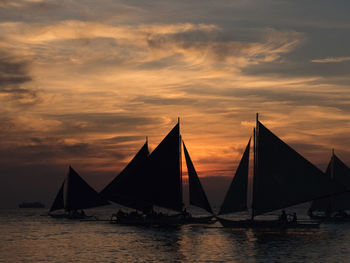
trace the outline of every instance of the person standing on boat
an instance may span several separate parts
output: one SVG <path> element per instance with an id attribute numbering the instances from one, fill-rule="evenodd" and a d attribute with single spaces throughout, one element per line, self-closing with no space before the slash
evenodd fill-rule
<path id="1" fill-rule="evenodd" d="M 287 222 L 288 221 L 286 212 L 284 211 L 286 210 L 282 210 L 282 213 L 279 218 L 279 221 L 283 222 Z"/>
<path id="2" fill-rule="evenodd" d="M 295 212 L 293 214 L 292 222 L 295 223 L 297 222 L 297 216 Z"/>

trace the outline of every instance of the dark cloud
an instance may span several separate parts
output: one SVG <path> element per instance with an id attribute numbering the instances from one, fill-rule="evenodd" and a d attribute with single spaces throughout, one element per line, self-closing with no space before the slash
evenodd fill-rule
<path id="1" fill-rule="evenodd" d="M 107 147 L 104 141 L 99 140 L 86 142 L 82 141 L 72 142 L 67 142 L 68 138 L 57 137 L 39 138 L 35 137 L 28 140 L 24 139 L 17 144 L 13 144 L 8 147 L 3 145 L 0 149 L 0 161 L 4 166 L 19 165 L 30 165 L 39 164 L 46 165 L 50 163 L 55 164 L 57 160 L 64 161 L 68 163 L 74 162 L 81 163 L 87 163 L 91 162 L 91 159 L 106 159 L 106 163 L 114 159 L 116 163 L 124 163 L 126 158 L 133 154 L 136 150 L 134 143 L 135 139 L 128 140 L 124 139 L 125 144 L 111 143 Z"/>
<path id="2" fill-rule="evenodd" d="M 197 86 L 188 86 L 178 87 L 178 89 L 192 95 L 201 96 L 205 96 L 202 98 L 197 96 L 196 100 L 208 105 L 207 110 L 208 113 L 224 113 L 231 114 L 231 117 L 236 117 L 243 112 L 246 112 L 247 108 L 251 108 L 253 103 L 268 102 L 275 102 L 284 103 L 285 105 L 300 106 L 320 106 L 333 108 L 337 108 L 344 111 L 350 110 L 350 107 L 348 103 L 350 96 L 346 90 L 336 90 L 326 89 L 318 90 L 319 81 L 310 81 L 309 85 L 315 85 L 315 90 L 309 89 L 304 91 L 299 88 L 293 89 L 293 83 L 289 84 L 282 84 L 279 86 L 273 83 L 274 87 L 268 88 L 240 88 L 236 87 L 220 88 L 214 88 L 209 85 Z M 241 99 L 244 101 L 236 101 L 235 103 L 240 106 L 240 111 L 236 113 L 230 109 L 223 106 L 230 102 L 230 99 L 236 99 Z M 217 103 L 213 104 L 208 103 L 206 96 L 214 96 L 211 100 L 217 100 Z M 248 99 L 249 104 L 245 103 Z M 306 88 L 308 84 L 304 84 Z M 216 99 L 220 96 L 220 100 Z"/>
<path id="3" fill-rule="evenodd" d="M 10 88 L 11 86 L 15 86 L 31 81 L 31 78 L 28 73 L 28 62 L 19 60 L 14 58 L 14 57 L 7 53 L 2 51 L 0 54 L 0 92 L 12 92 Z M 14 88 L 14 92 L 18 92 L 19 89 Z"/>
<path id="4" fill-rule="evenodd" d="M 116 133 L 129 131 L 134 129 L 138 129 L 141 127 L 145 127 L 149 125 L 155 125 L 160 123 L 163 121 L 159 118 L 153 117 L 142 117 L 141 112 L 139 117 L 131 114 L 115 113 L 73 113 L 71 114 L 48 114 L 45 116 L 47 119 L 59 121 L 61 124 L 58 129 L 60 133 L 67 134 L 81 134 L 93 132 L 102 132 L 100 133 L 112 132 Z"/>
<path id="5" fill-rule="evenodd" d="M 12 101 L 15 106 L 28 106 L 36 104 L 41 101 L 40 92 L 39 90 L 25 87 L 23 85 L 32 81 L 29 71 L 29 62 L 16 57 L 9 53 L 1 50 L 0 55 L 0 93 L 7 95 L 7 101 Z"/>
<path id="6" fill-rule="evenodd" d="M 231 33 L 216 27 L 200 27 L 182 32 L 167 34 L 153 34 L 148 37 L 147 42 L 149 47 L 153 49 L 171 49 L 176 47 L 174 51 L 181 52 L 181 50 L 190 50 L 203 53 L 208 58 L 214 59 L 216 61 L 223 62 L 230 58 L 236 59 L 244 57 L 246 62 L 241 65 L 236 62 L 235 67 L 246 66 L 248 62 L 259 62 L 263 61 L 267 58 L 275 60 L 279 57 L 279 54 L 286 53 L 301 43 L 304 37 L 301 33 L 293 31 L 278 31 L 271 29 L 265 29 L 255 30 L 254 41 L 250 42 L 246 41 L 237 41 L 237 36 L 230 34 Z M 272 59 L 271 55 L 275 56 Z"/>
<path id="7" fill-rule="evenodd" d="M 181 63 L 181 55 L 177 54 L 175 54 L 164 58 L 158 59 L 153 60 L 153 61 L 141 63 L 141 64 L 137 66 L 138 69 L 145 70 L 153 70 L 169 68 L 175 68 L 174 61 L 177 61 L 176 66 L 180 67 L 185 65 L 183 64 L 185 63 Z"/>
<path id="8" fill-rule="evenodd" d="M 339 81 L 339 77 L 346 76 L 348 81 L 349 74 L 350 62 L 348 61 L 341 63 L 312 63 L 310 57 L 310 60 L 305 60 L 308 58 L 301 59 L 297 61 L 294 57 L 294 61 L 276 62 L 268 62 L 250 66 L 242 69 L 242 73 L 253 76 L 259 76 L 264 77 L 268 76 L 277 78 L 300 77 L 328 77 L 323 81 L 330 83 L 335 83 Z M 327 78 L 331 77 L 331 79 Z"/>

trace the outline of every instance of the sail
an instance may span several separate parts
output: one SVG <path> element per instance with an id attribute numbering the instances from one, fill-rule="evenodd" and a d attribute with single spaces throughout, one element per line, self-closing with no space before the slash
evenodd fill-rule
<path id="1" fill-rule="evenodd" d="M 162 207 L 178 211 L 182 210 L 183 203 L 182 198 L 182 189 L 181 166 L 181 151 L 179 124 L 179 122 L 170 132 L 150 155 L 149 158 L 148 175 L 151 184 L 152 200 L 153 204 Z"/>
<path id="2" fill-rule="evenodd" d="M 68 211 L 73 210 L 89 208 L 101 206 L 109 204 L 108 202 L 101 198 L 97 192 L 84 181 L 72 167 L 69 167 L 69 172 L 67 178 L 65 182 L 66 186 L 66 195 L 64 208 Z"/>
<path id="3" fill-rule="evenodd" d="M 230 213 L 243 211 L 247 210 L 247 203 L 248 181 L 248 174 L 249 158 L 250 144 L 251 140 L 250 139 L 247 145 L 234 177 L 232 181 L 220 210 L 219 214 L 226 214 Z"/>
<path id="4" fill-rule="evenodd" d="M 65 182 L 65 180 L 59 190 L 58 194 L 57 194 L 53 203 L 49 211 L 50 212 L 61 209 L 64 209 L 64 204 L 63 191 Z"/>
<path id="5" fill-rule="evenodd" d="M 331 197 L 320 198 L 313 200 L 310 207 L 309 211 L 322 211 L 324 212 L 329 211 L 330 213 L 331 209 L 332 197 L 330 196 Z M 332 168 L 332 158 L 328 165 L 326 170 L 325 175 L 329 180 L 332 180 L 331 176 L 332 172 L 331 170 Z"/>
<path id="6" fill-rule="evenodd" d="M 313 201 L 310 207 L 310 211 L 317 211 L 328 212 L 330 213 L 339 211 L 350 210 L 350 192 L 346 192 L 338 194 L 329 197 L 318 199 Z M 326 171 L 326 176 L 332 180 L 338 183 L 344 185 L 348 190 L 350 187 L 350 181 L 349 183 L 350 175 L 350 170 L 337 156 L 333 154 Z"/>
<path id="7" fill-rule="evenodd" d="M 207 211 L 212 214 L 213 213 L 209 203 L 206 195 L 199 179 L 195 169 L 188 152 L 186 147 L 184 143 L 183 144 L 184 150 L 189 180 L 189 194 L 190 204 L 201 208 Z"/>
<path id="8" fill-rule="evenodd" d="M 332 179 L 333 179 L 339 183 L 343 184 L 349 191 L 350 189 L 350 168 L 348 167 L 334 154 L 333 157 L 333 174 Z"/>
<path id="9" fill-rule="evenodd" d="M 148 147 L 148 142 L 146 142 L 130 162 L 119 175 L 106 186 L 100 193 L 102 197 L 106 199 L 128 207 L 138 209 L 143 211 L 151 208 L 152 207 L 151 203 L 145 200 L 150 200 L 150 195 L 148 189 L 146 186 L 147 175 L 145 171 L 148 159 L 149 152 Z"/>
<path id="10" fill-rule="evenodd" d="M 258 215 L 267 212 L 298 204 L 345 191 L 345 188 L 333 182 L 328 178 L 317 168 L 280 139 L 259 122 L 257 124 L 255 171 L 253 185 L 253 202 L 252 206 L 254 215 Z"/>

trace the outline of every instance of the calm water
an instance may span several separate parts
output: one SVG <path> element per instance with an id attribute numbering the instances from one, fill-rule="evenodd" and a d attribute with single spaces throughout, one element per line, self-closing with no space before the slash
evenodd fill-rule
<path id="1" fill-rule="evenodd" d="M 159 229 L 113 225 L 106 222 L 84 222 L 51 218 L 39 215 L 47 211 L 39 209 L 15 209 L 13 210 L 0 210 L 0 262 L 350 262 L 350 224 L 335 224 L 321 225 L 320 229 L 312 230 L 290 230 L 286 232 L 273 231 L 231 230 L 220 228 L 218 223 L 210 227 L 189 225 L 171 229 Z M 95 210 L 94 212 L 105 218 L 111 214 L 112 210 Z"/>

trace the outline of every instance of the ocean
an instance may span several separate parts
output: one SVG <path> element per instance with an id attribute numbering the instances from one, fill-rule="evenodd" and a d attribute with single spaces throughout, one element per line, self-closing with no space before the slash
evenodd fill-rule
<path id="1" fill-rule="evenodd" d="M 0 214 L 0 262 L 115 262 L 350 262 L 350 223 L 322 224 L 319 229 L 305 230 L 300 229 L 283 231 L 282 230 L 270 231 L 265 230 L 223 229 L 218 222 L 212 225 L 186 225 L 176 228 L 158 228 L 115 225 L 105 221 L 96 221 L 82 222 L 78 220 L 56 219 L 43 215 L 48 211 L 44 209 L 1 209 Z M 107 219 L 115 210 L 108 208 L 103 208 L 85 212 Z"/>

